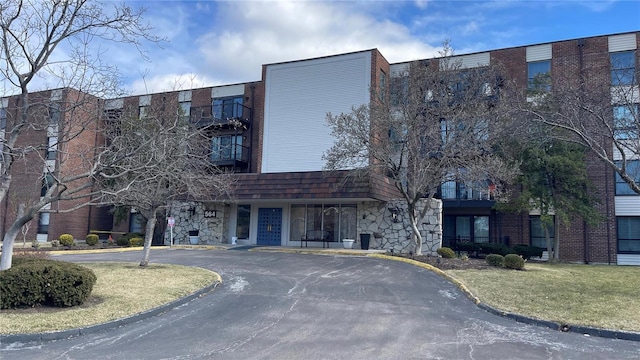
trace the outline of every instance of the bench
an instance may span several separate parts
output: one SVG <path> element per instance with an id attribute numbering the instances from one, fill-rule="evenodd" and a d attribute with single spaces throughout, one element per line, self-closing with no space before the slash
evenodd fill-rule
<path id="1" fill-rule="evenodd" d="M 308 242 L 322 242 L 324 248 L 329 246 L 329 242 L 331 242 L 331 234 L 329 231 L 317 230 L 309 230 L 306 234 L 300 241 L 301 249 L 304 243 L 306 248 L 308 246 Z"/>

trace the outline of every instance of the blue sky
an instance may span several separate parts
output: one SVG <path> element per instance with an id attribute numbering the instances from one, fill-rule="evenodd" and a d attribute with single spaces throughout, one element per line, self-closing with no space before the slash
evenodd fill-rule
<path id="1" fill-rule="evenodd" d="M 599 35 L 640 30 L 640 1 L 586 1 L 574 0 L 524 1 L 510 0 L 488 1 L 449 1 L 427 0 L 405 1 L 179 1 L 152 1 L 128 0 L 130 6 L 147 8 L 145 18 L 158 34 L 168 39 L 160 45 L 145 44 L 144 48 L 151 61 L 144 61 L 134 49 L 117 44 L 107 44 L 103 60 L 117 65 L 123 74 L 125 87 L 133 94 L 260 80 L 262 64 L 302 59 L 373 48 L 378 48 L 391 63 L 435 56 L 444 40 L 449 39 L 457 54 Z"/>

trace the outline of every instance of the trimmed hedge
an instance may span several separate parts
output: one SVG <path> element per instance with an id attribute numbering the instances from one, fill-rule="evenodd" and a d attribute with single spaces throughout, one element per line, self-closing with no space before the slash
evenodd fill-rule
<path id="1" fill-rule="evenodd" d="M 85 238 L 86 244 L 90 246 L 95 246 L 99 241 L 99 236 L 96 234 L 88 234 Z"/>
<path id="2" fill-rule="evenodd" d="M 116 240 L 116 244 L 120 246 L 130 246 L 130 240 L 131 238 L 140 237 L 144 238 L 144 234 L 140 233 L 132 232 L 131 233 L 127 233 L 122 235 Z"/>
<path id="3" fill-rule="evenodd" d="M 511 269 L 520 270 L 524 269 L 525 260 L 520 256 L 516 254 L 510 254 L 504 257 L 504 267 Z"/>
<path id="4" fill-rule="evenodd" d="M 496 254 L 489 254 L 485 259 L 488 265 L 499 267 L 505 266 L 504 265 L 504 259 L 505 259 L 502 255 Z"/>
<path id="5" fill-rule="evenodd" d="M 0 308 L 5 309 L 23 307 L 31 307 L 42 305 L 61 307 L 77 306 L 83 304 L 90 294 L 96 281 L 96 277 L 92 270 L 73 263 L 44 259 L 14 257 L 12 261 L 13 265 L 10 269 L 0 272 Z"/>
<path id="6" fill-rule="evenodd" d="M 541 257 L 543 253 L 544 249 L 539 247 L 532 246 L 526 245 L 517 245 L 513 247 L 513 249 L 517 254 L 522 256 L 523 258 L 527 260 L 533 257 Z"/>
<path id="7" fill-rule="evenodd" d="M 455 252 L 451 249 L 447 247 L 442 247 L 437 249 L 437 253 L 443 258 L 455 258 Z"/>
<path id="8" fill-rule="evenodd" d="M 63 246 L 73 246 L 74 244 L 74 239 L 72 235 L 70 234 L 61 234 L 59 237 L 60 244 Z"/>
<path id="9" fill-rule="evenodd" d="M 138 237 L 134 237 L 129 240 L 129 246 L 133 247 L 137 247 L 145 245 L 144 244 L 144 238 Z"/>

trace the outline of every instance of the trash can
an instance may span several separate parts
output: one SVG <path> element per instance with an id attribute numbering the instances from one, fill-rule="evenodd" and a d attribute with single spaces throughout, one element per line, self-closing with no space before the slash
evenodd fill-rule
<path id="1" fill-rule="evenodd" d="M 363 250 L 367 250 L 369 249 L 370 237 L 372 235 L 368 234 L 360 234 L 361 249 Z"/>

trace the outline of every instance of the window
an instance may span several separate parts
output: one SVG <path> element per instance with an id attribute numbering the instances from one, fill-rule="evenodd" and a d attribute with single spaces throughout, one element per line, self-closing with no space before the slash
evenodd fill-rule
<path id="1" fill-rule="evenodd" d="M 489 216 L 484 216 L 462 215 L 457 216 L 451 215 L 445 215 L 443 223 L 443 246 L 453 247 L 460 242 L 467 242 L 482 243 L 489 242 Z"/>
<path id="2" fill-rule="evenodd" d="M 387 76 L 385 72 L 381 70 L 380 72 L 379 79 L 379 100 L 382 102 L 386 101 L 387 83 Z"/>
<path id="3" fill-rule="evenodd" d="M 242 160 L 242 135 L 227 135 L 225 136 L 220 136 L 212 138 L 212 151 L 211 156 L 212 160 Z"/>
<path id="4" fill-rule="evenodd" d="M 50 222 L 50 213 L 46 212 L 41 212 L 40 214 L 39 212 L 38 226 L 37 233 L 40 234 L 47 234 Z"/>
<path id="5" fill-rule="evenodd" d="M 243 114 L 243 96 L 234 97 L 215 99 L 213 101 L 213 114 L 215 119 L 223 119 L 238 118 L 242 118 Z"/>
<path id="6" fill-rule="evenodd" d="M 46 160 L 55 160 L 57 155 L 58 140 L 57 137 L 48 137 L 48 146 L 46 156 Z"/>
<path id="7" fill-rule="evenodd" d="M 543 60 L 545 61 L 531 62 L 528 63 L 528 90 L 532 92 L 546 92 L 550 91 L 551 87 L 550 67 L 551 63 L 550 60 Z"/>
<path id="8" fill-rule="evenodd" d="M 624 85 L 631 85 L 636 83 L 635 74 L 635 51 L 628 51 L 624 52 L 610 53 L 611 69 L 611 83 L 613 86 Z"/>
<path id="9" fill-rule="evenodd" d="M 250 216 L 251 210 L 251 205 L 238 205 L 237 210 L 236 237 L 240 239 L 248 239 L 249 237 Z"/>
<path id="10" fill-rule="evenodd" d="M 5 108 L 0 107 L 0 130 L 4 130 L 6 127 L 7 114 Z"/>
<path id="11" fill-rule="evenodd" d="M 625 254 L 640 254 L 640 217 L 617 217 L 617 229 L 618 249 L 618 253 Z"/>
<path id="12" fill-rule="evenodd" d="M 620 140 L 639 139 L 640 126 L 639 109 L 638 104 L 628 104 L 626 105 L 617 105 L 613 107 L 614 117 L 614 139 Z"/>
<path id="13" fill-rule="evenodd" d="M 179 102 L 179 115 L 183 121 L 188 121 L 190 117 L 191 103 L 190 101 Z"/>
<path id="14" fill-rule="evenodd" d="M 46 174 L 43 179 L 43 183 L 41 189 L 41 197 L 44 197 L 49 189 L 54 185 L 54 179 L 52 175 L 50 174 Z"/>
<path id="15" fill-rule="evenodd" d="M 542 221 L 540 216 L 530 216 L 530 245 L 546 249 L 547 247 L 545 233 L 545 229 Z M 546 224 L 547 228 L 551 241 L 551 245 L 554 246 L 555 239 L 555 235 L 554 224 Z"/>
<path id="16" fill-rule="evenodd" d="M 624 181 L 620 175 L 616 171 L 615 176 L 615 195 L 639 195 L 634 192 L 628 184 Z M 626 164 L 626 172 L 634 179 L 636 183 L 640 183 L 640 160 L 629 160 Z M 621 166 L 620 161 L 615 165 Z"/>
<path id="17" fill-rule="evenodd" d="M 60 118 L 60 105 L 57 103 L 51 103 L 49 106 L 49 122 L 52 126 L 53 125 L 59 124 Z"/>
<path id="18" fill-rule="evenodd" d="M 409 90 L 409 80 L 408 76 L 404 75 L 403 76 L 395 77 L 391 77 L 390 92 L 391 97 L 390 101 L 392 106 L 398 106 L 406 104 Z"/>
<path id="19" fill-rule="evenodd" d="M 129 224 L 129 232 L 141 233 L 145 233 L 146 218 L 140 213 L 138 212 L 132 212 L 134 213 L 130 213 Z"/>
<path id="20" fill-rule="evenodd" d="M 143 119 L 147 117 L 149 114 L 149 107 L 147 106 L 139 106 L 139 119 Z"/>
<path id="21" fill-rule="evenodd" d="M 313 204 L 303 205 L 291 205 L 290 239 L 296 241 L 300 240 L 306 235 L 308 231 L 322 231 L 326 232 L 329 240 L 338 242 L 344 239 L 356 239 L 356 205 L 352 204 Z"/>

